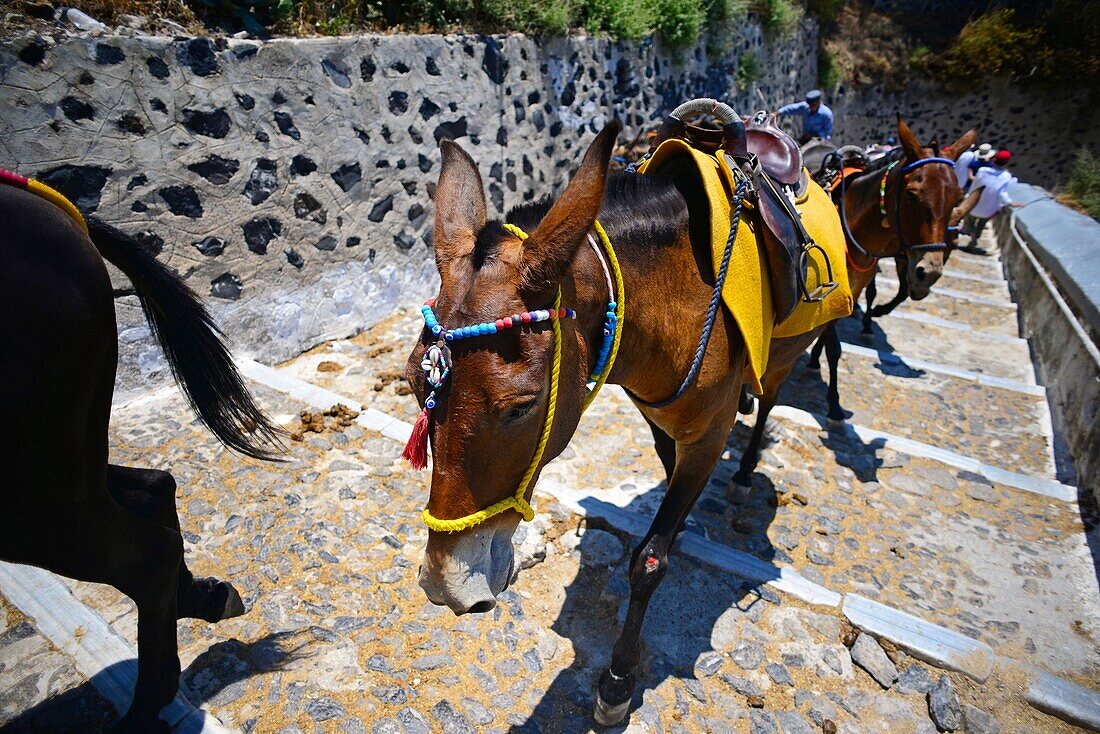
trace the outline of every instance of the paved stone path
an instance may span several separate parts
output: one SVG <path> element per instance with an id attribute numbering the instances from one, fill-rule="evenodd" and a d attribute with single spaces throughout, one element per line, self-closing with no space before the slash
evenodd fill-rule
<path id="1" fill-rule="evenodd" d="M 810 428 L 776 417 L 749 498 L 735 503 L 726 491 L 750 428 L 742 421 L 731 434 L 728 449 L 688 523 L 688 531 L 782 567 L 841 594 L 854 592 L 982 641 L 1001 656 L 985 684 L 938 669 L 866 634 L 857 637 L 838 608 L 815 607 L 679 554 L 651 606 L 645 634 L 648 653 L 628 732 L 933 732 L 954 725 L 969 732 L 1075 731 L 1022 702 L 1026 663 L 1090 687 L 1100 678 L 1100 625 L 1096 572 L 1085 528 L 1098 548 L 1095 510 L 989 481 L 985 476 L 863 441 L 850 432 Z M 427 603 L 414 578 L 426 532 L 418 520 L 428 478 L 396 460 L 401 444 L 356 424 L 304 433 L 284 465 L 267 465 L 227 453 L 190 416 L 176 391 L 168 390 L 115 409 L 112 426 L 112 462 L 166 468 L 176 477 L 186 552 L 194 572 L 233 579 L 250 610 L 245 616 L 216 625 L 188 622 L 178 625 L 184 682 L 191 701 L 244 732 L 589 732 L 593 686 L 607 660 L 628 592 L 624 564 L 633 539 L 620 528 L 574 514 L 541 491 L 536 496 L 538 518 L 520 529 L 521 573 L 493 612 L 459 618 Z M 940 286 L 983 302 L 937 293 L 879 322 L 874 357 L 849 349 L 841 363 L 841 399 L 856 424 L 940 447 L 1027 475 L 1055 478 L 1045 399 L 1035 386 L 1026 343 L 1015 338 L 1015 314 L 1009 303 L 996 258 L 956 254 Z M 12 731 L 101 730 L 112 718 L 111 706 L 0 590 L 0 723 Z M 620 391 L 610 388 L 585 418 L 571 447 L 545 471 L 543 485 L 560 484 L 650 519 L 665 489 L 648 430 Z M 409 308 L 350 340 L 322 345 L 279 369 L 411 423 L 417 410 L 400 377 L 419 317 Z M 67 581 L 75 596 L 134 643 L 137 615 L 131 603 L 109 588 Z M 824 389 L 820 376 L 798 369 L 782 392 L 781 403 L 822 414 Z M 263 385 L 252 384 L 264 407 L 293 430 L 304 405 Z M 963 369 L 1010 381 L 1000 388 L 954 375 Z M 841 331 L 852 342 L 859 327 L 850 319 Z M 905 359 L 945 368 L 912 367 Z"/>

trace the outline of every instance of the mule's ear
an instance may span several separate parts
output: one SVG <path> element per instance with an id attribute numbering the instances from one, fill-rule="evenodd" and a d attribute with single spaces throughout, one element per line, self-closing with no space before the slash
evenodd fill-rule
<path id="1" fill-rule="evenodd" d="M 923 147 L 909 127 L 899 116 L 898 123 L 899 140 L 902 146 L 908 161 L 912 162 L 925 157 L 925 153 Z"/>
<path id="2" fill-rule="evenodd" d="M 442 164 L 434 199 L 435 207 L 433 240 L 437 265 L 440 269 L 449 261 L 472 252 L 477 234 L 487 222 L 487 211 L 485 194 L 481 177 L 473 160 L 459 145 L 450 140 L 443 140 L 440 145 Z"/>
<path id="3" fill-rule="evenodd" d="M 976 128 L 972 128 L 965 133 L 948 148 L 944 156 L 956 161 L 961 153 L 967 150 L 976 143 L 977 137 L 977 133 Z"/>
<path id="4" fill-rule="evenodd" d="M 542 292 L 558 282 L 596 219 L 601 208 L 610 156 L 621 125 L 618 121 L 611 121 L 596 137 L 588 149 L 579 168 L 564 191 L 525 243 L 522 264 L 523 291 Z"/>

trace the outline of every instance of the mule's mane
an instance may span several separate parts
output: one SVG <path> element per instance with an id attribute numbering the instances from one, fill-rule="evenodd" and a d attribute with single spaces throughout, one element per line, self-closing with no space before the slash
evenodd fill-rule
<path id="1" fill-rule="evenodd" d="M 619 245 L 620 240 L 624 244 L 657 246 L 674 242 L 681 226 L 688 214 L 687 203 L 672 177 L 659 175 L 643 175 L 628 173 L 613 173 L 608 176 L 599 220 Z M 473 266 L 478 269 L 498 255 L 502 238 L 508 234 L 501 220 L 491 220 L 477 233 L 473 255 Z M 508 211 L 503 221 L 515 225 L 529 233 L 534 231 L 553 205 L 554 197 L 547 196 L 540 199 L 518 205 Z"/>

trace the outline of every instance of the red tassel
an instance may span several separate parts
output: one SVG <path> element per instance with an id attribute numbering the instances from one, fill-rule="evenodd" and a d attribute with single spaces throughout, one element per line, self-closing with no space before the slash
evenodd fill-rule
<path id="1" fill-rule="evenodd" d="M 402 456 L 414 469 L 421 470 L 427 466 L 429 411 L 425 408 L 419 415 L 414 425 L 410 438 L 403 451 Z"/>

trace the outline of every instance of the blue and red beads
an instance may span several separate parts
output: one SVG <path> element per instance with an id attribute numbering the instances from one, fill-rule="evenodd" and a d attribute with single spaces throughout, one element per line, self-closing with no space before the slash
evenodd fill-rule
<path id="1" fill-rule="evenodd" d="M 445 329 L 439 324 L 432 308 L 435 300 L 424 303 L 421 310 L 427 328 L 436 336 L 442 336 L 447 342 L 479 336 L 495 334 L 506 329 L 527 324 L 547 321 L 555 319 L 576 318 L 576 311 L 567 308 L 545 309 L 525 312 L 478 324 L 460 327 L 449 330 Z"/>

